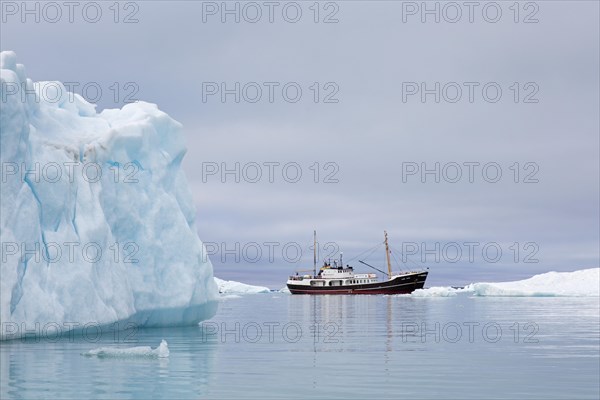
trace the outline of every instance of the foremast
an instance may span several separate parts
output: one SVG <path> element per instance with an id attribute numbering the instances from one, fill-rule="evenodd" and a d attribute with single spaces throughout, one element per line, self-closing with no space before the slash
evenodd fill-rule
<path id="1" fill-rule="evenodd" d="M 317 255 L 316 236 L 316 230 L 314 230 L 313 235 L 314 242 L 313 245 L 314 260 L 313 267 L 313 276 L 317 277 L 317 271 L 316 273 L 317 267 Z"/>

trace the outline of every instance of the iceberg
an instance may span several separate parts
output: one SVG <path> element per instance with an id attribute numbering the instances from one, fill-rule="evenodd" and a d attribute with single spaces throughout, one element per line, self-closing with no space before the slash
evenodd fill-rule
<path id="1" fill-rule="evenodd" d="M 600 296 L 600 268 L 595 268 L 570 272 L 551 272 L 540 274 L 524 280 L 512 282 L 486 283 L 475 283 L 465 287 L 465 291 L 470 291 L 479 296 L 526 296 L 575 297 L 593 297 Z"/>
<path id="2" fill-rule="evenodd" d="M 141 326 L 193 325 L 216 314 L 218 291 L 213 278 L 213 269 L 195 229 L 195 207 L 181 165 L 186 149 L 181 125 L 153 104 L 138 102 L 125 105 L 122 109 L 108 109 L 98 113 L 94 106 L 80 96 L 69 92 L 61 82 L 34 82 L 26 77 L 24 65 L 17 63 L 15 52 L 0 52 L 0 91 L 2 111 L 0 118 L 0 164 L 2 168 L 0 199 L 0 239 L 2 255 L 0 289 L 0 339 L 20 338 L 28 329 L 77 330 L 88 324 L 102 325 L 123 321 Z"/>
<path id="3" fill-rule="evenodd" d="M 416 297 L 450 297 L 465 293 L 476 296 L 504 296 L 527 297 L 600 297 L 600 268 L 593 268 L 571 272 L 550 272 L 536 275 L 524 280 L 508 282 L 485 282 L 469 284 L 463 288 L 443 287 L 434 287 L 418 290 L 407 296 Z"/>
<path id="4" fill-rule="evenodd" d="M 91 350 L 81 354 L 87 357 L 92 357 L 105 358 L 109 357 L 116 358 L 166 358 L 170 355 L 166 340 L 162 340 L 159 346 L 155 349 L 153 349 L 149 346 L 140 346 L 127 348 L 103 347 Z"/>
<path id="5" fill-rule="evenodd" d="M 233 281 L 222 280 L 215 277 L 215 281 L 218 287 L 219 292 L 223 295 L 243 295 L 248 294 L 267 293 L 271 292 L 269 288 L 261 286 L 256 286 Z"/>

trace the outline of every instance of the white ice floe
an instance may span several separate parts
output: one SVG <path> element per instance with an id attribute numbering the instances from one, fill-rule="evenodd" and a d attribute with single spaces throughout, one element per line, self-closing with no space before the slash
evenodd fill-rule
<path id="1" fill-rule="evenodd" d="M 410 294 L 411 297 L 451 297 L 455 296 L 459 293 L 465 292 L 465 289 L 456 288 L 450 287 L 431 287 L 424 289 L 419 289 Z"/>
<path id="2" fill-rule="evenodd" d="M 81 354 L 88 357 L 111 358 L 166 358 L 170 355 L 166 340 L 162 340 L 160 344 L 157 348 L 153 349 L 149 346 L 142 346 L 126 348 L 110 347 L 102 347 L 91 350 Z"/>
<path id="3" fill-rule="evenodd" d="M 269 293 L 270 289 L 266 287 L 261 286 L 257 286 L 246 284 L 240 282 L 223 280 L 215 277 L 214 279 L 218 287 L 219 292 L 223 295 L 255 294 L 260 293 Z"/>

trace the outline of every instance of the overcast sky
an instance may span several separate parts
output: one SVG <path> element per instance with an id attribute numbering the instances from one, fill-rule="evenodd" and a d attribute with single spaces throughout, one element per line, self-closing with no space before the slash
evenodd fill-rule
<path id="1" fill-rule="evenodd" d="M 280 288 L 296 269 L 312 269 L 312 231 L 317 229 L 323 259 L 341 249 L 347 262 L 382 241 L 385 228 L 401 265 L 402 253 L 414 253 L 402 268 L 430 267 L 429 285 L 460 285 L 475 281 L 518 279 L 549 270 L 569 271 L 599 265 L 599 9 L 597 1 L 557 1 L 476 3 L 471 10 L 464 3 L 428 2 L 427 9 L 439 8 L 439 24 L 435 14 L 422 14 L 422 2 L 364 1 L 312 2 L 226 3 L 240 15 L 223 13 L 221 2 L 179 1 L 120 2 L 118 15 L 113 1 L 97 3 L 103 15 L 94 23 L 96 7 L 80 3 L 69 22 L 68 8 L 60 5 L 62 16 L 39 3 L 39 22 L 21 9 L 21 2 L 2 2 L 1 50 L 15 50 L 31 79 L 79 82 L 78 93 L 87 83 L 87 97 L 98 102 L 98 109 L 120 107 L 131 98 L 153 102 L 183 124 L 189 150 L 183 164 L 197 205 L 197 231 L 213 252 L 234 251 L 211 256 L 217 276 Z M 383 267 L 384 250 L 377 250 L 366 262 Z M 221 177 L 221 168 L 233 169 L 240 163 L 239 183 L 234 172 Z M 433 171 L 439 162 L 439 183 L 434 173 L 420 175 L 423 167 Z M 302 249 L 302 258 L 296 262 L 296 242 Z M 92 88 L 101 87 L 101 97 Z"/>

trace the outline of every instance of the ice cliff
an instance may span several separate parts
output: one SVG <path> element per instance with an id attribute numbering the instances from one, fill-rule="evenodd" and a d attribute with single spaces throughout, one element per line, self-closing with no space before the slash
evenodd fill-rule
<path id="1" fill-rule="evenodd" d="M 23 65 L 17 64 L 14 52 L 1 52 L 0 57 L 0 158 L 2 169 L 0 197 L 0 238 L 2 254 L 0 274 L 0 339 L 19 337 L 26 330 L 80 328 L 88 324 L 110 324 L 117 321 L 131 322 L 144 326 L 187 325 L 214 316 L 218 294 L 211 264 L 195 229 L 195 210 L 190 191 L 180 165 L 186 151 L 181 125 L 151 103 L 139 102 L 97 113 L 94 106 L 78 95 L 69 93 L 60 82 L 33 82 L 26 77 Z"/>

